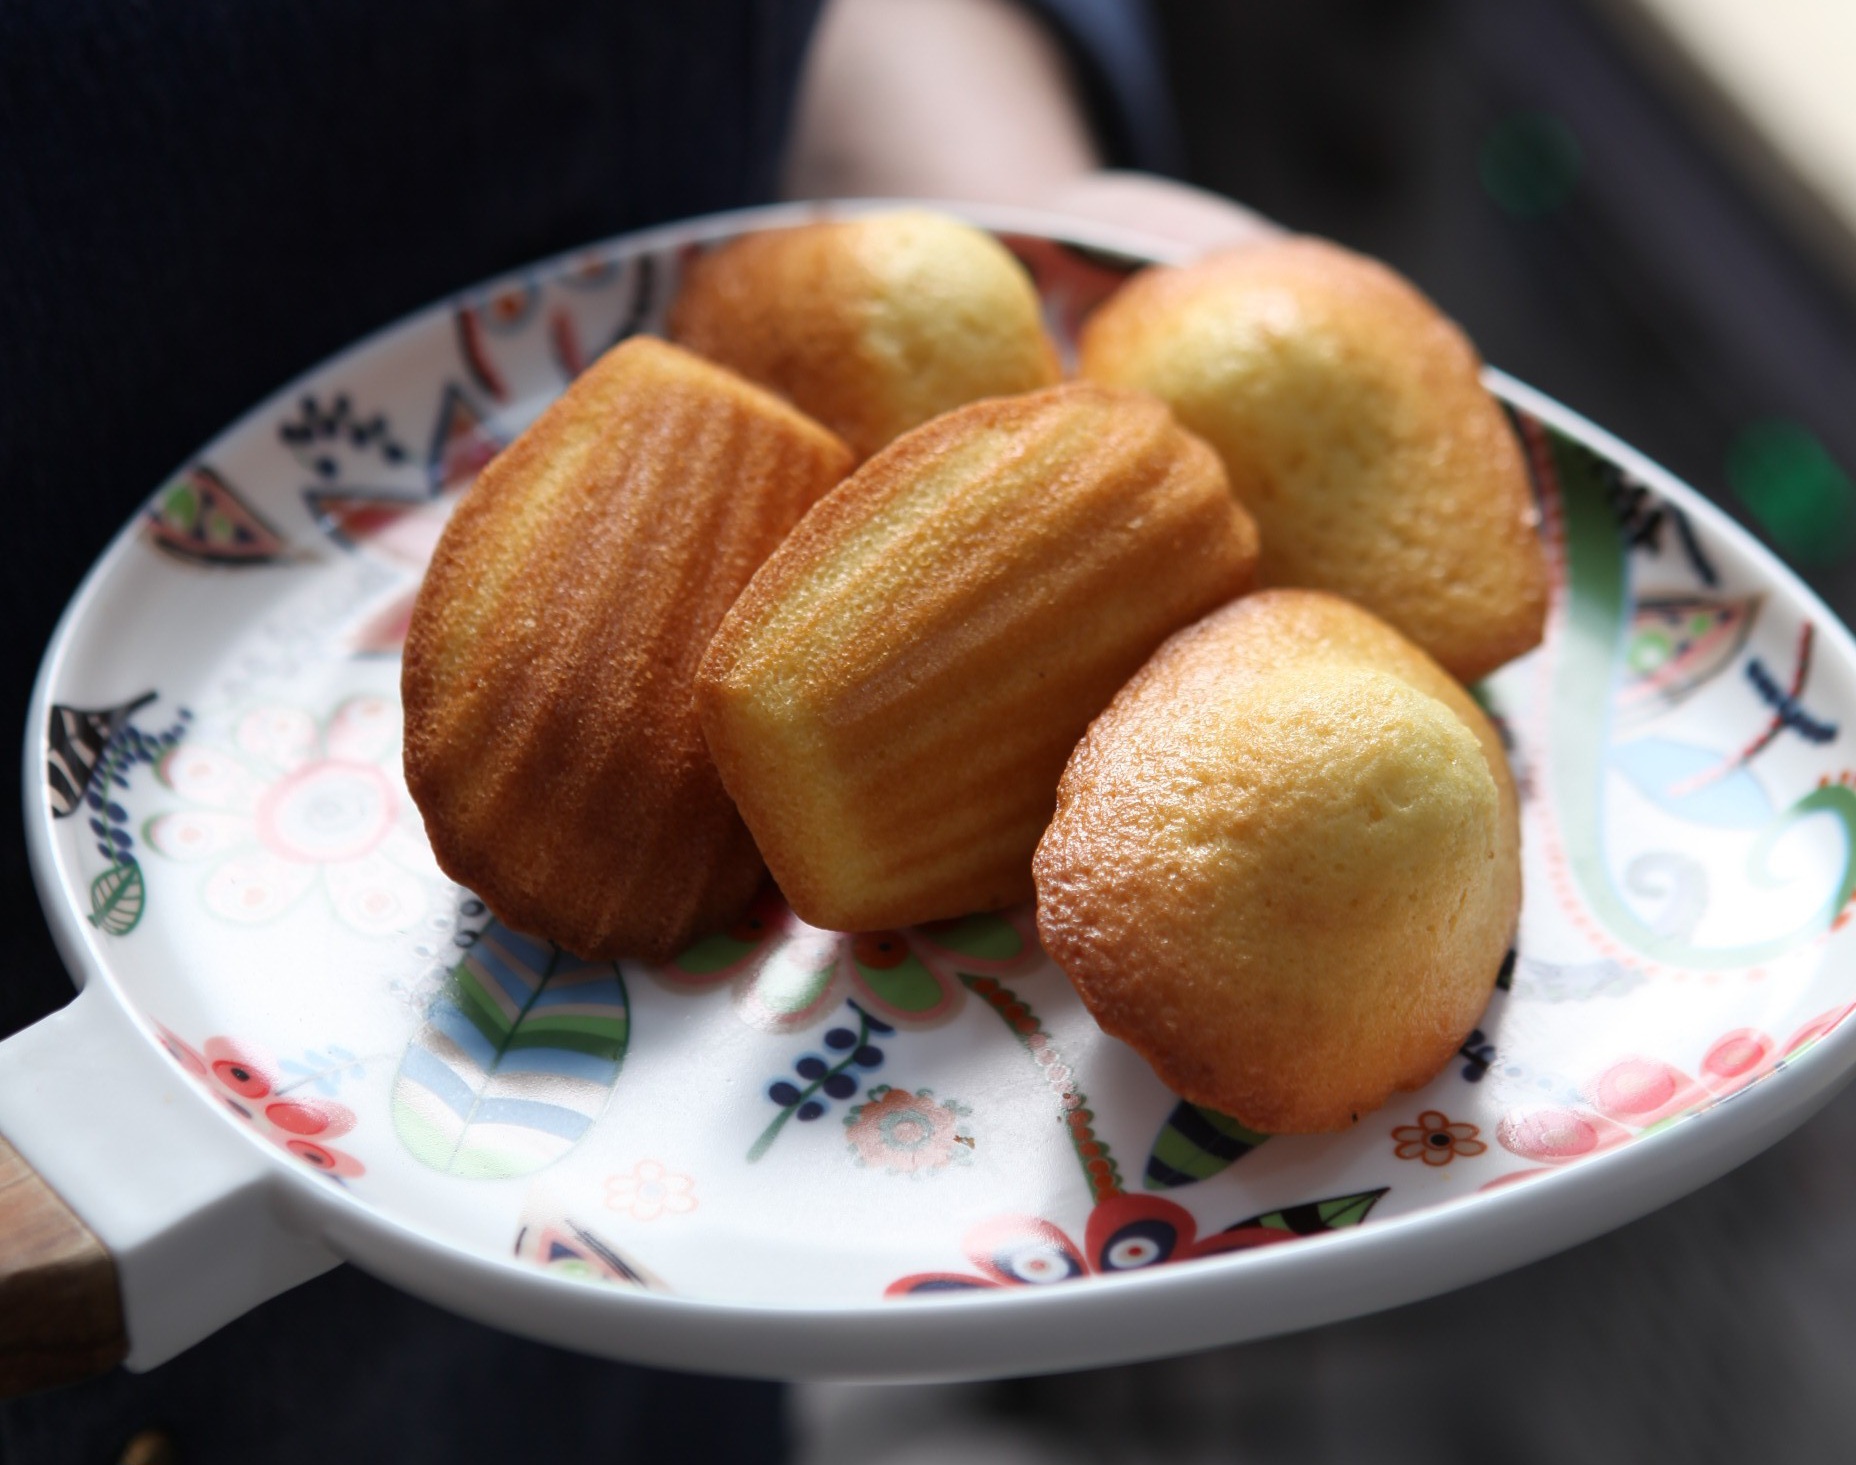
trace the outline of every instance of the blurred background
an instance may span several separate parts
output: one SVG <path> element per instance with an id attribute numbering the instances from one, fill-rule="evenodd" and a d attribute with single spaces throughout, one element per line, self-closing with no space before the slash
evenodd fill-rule
<path id="1" fill-rule="evenodd" d="M 1856 255 L 1856 7 L 1843 0 L 1501 0 L 1307 0 L 1294 6 L 1156 0 L 1185 131 L 1188 177 L 1298 228 L 1329 235 L 1394 262 L 1464 325 L 1490 361 L 1589 416 L 1721 503 L 1804 574 L 1847 622 L 1856 610 Z"/>
<path id="2" fill-rule="evenodd" d="M 1592 418 L 1712 498 L 1798 569 L 1847 624 L 1856 614 L 1856 32 L 1856 6 L 1844 0 L 1302 0 L 1292 5 L 1156 0 L 1184 129 L 1186 177 L 1300 229 L 1327 235 L 1393 262 L 1463 324 L 1489 361 Z M 804 1465 L 1043 1465 L 1047 1462 L 1371 1462 L 1375 1465 L 1746 1460 L 1841 1461 L 1856 1455 L 1856 1401 L 1846 1361 L 1856 1354 L 1856 1093 L 1849 1093 L 1788 1140 L 1715 1185 L 1627 1228 L 1501 1279 L 1373 1318 L 1189 1358 L 1066 1376 L 949 1388 L 801 1388 L 795 1422 Z"/>

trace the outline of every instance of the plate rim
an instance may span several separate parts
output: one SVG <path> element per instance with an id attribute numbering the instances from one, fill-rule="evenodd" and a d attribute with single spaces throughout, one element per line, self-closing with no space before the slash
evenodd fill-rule
<path id="1" fill-rule="evenodd" d="M 222 1123 L 266 1156 L 265 1178 L 285 1218 L 377 1276 L 450 1310 L 535 1338 L 615 1358 L 713 1372 L 794 1378 L 959 1379 L 1096 1366 L 1281 1334 L 1416 1301 L 1551 1255 L 1636 1219 L 1722 1175 L 1798 1125 L 1856 1074 L 1856 1021 L 1850 1021 L 1760 1081 L 1661 1132 L 1526 1183 L 1473 1193 L 1290 1246 L 1227 1254 L 1116 1276 L 1090 1276 L 1082 1286 L 1000 1288 L 858 1303 L 805 1304 L 726 1301 L 586 1285 L 437 1236 L 312 1176 L 225 1114 Z M 590 242 L 461 288 L 400 317 L 314 364 L 254 404 L 184 460 L 182 467 L 302 393 L 305 385 L 415 332 L 458 299 L 515 279 L 543 277 L 590 253 L 618 256 L 816 219 L 922 206 L 954 215 L 992 232 L 1029 234 L 1156 263 L 1178 263 L 1193 251 L 1163 240 L 1038 209 L 876 198 L 777 204 L 700 216 Z M 71 898 L 42 784 L 43 732 L 79 626 L 134 544 L 144 511 L 139 506 L 99 555 L 60 616 L 34 679 L 23 752 L 27 847 L 36 891 L 61 957 L 79 991 L 99 983 L 158 1054 L 160 1047 Z M 1613 462 L 1734 546 L 1763 577 L 1814 616 L 1828 652 L 1856 672 L 1856 638 L 1789 566 L 1716 504 L 1588 418 L 1492 366 L 1483 381 L 1497 397 Z M 1271 1305 L 1244 1310 L 1247 1296 Z"/>

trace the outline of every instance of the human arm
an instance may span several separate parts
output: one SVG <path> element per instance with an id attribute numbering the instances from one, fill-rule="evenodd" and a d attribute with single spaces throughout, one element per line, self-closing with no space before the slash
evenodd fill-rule
<path id="1" fill-rule="evenodd" d="M 1075 75 L 1059 42 L 1031 11 L 1009 0 L 828 0 L 807 62 L 783 186 L 791 197 L 887 196 L 1025 205 L 1139 231 L 1202 250 L 1252 239 L 1276 227 L 1259 215 L 1217 195 L 1153 174 L 1104 168 L 1100 145 L 1091 134 Z"/>

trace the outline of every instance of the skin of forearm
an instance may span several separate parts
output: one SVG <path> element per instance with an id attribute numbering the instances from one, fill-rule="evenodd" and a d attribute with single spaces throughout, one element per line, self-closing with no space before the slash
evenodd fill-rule
<path id="1" fill-rule="evenodd" d="M 1009 0 L 828 0 L 808 59 L 784 181 L 784 193 L 795 198 L 878 196 L 1020 204 L 1125 228 L 1201 250 L 1244 242 L 1275 229 L 1260 216 L 1217 195 L 1153 175 L 1104 170 L 1062 48 L 1036 18 Z"/>

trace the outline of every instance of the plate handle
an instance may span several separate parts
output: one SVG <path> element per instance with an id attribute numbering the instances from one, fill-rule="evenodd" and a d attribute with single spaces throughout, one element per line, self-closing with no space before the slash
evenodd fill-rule
<path id="1" fill-rule="evenodd" d="M 128 1345 L 115 1266 L 108 1252 L 76 1215 L 0 1135 L 0 1398 L 85 1379 L 112 1367 L 127 1355 Z"/>
<path id="2" fill-rule="evenodd" d="M 326 1270 L 338 1260 L 316 1236 L 316 1212 L 262 1146 L 220 1115 L 103 982 L 93 981 L 70 1005 L 0 1043 L 0 1374 L 0 1396 L 73 1380 L 122 1362 L 136 1371 L 154 1367 L 265 1300 Z"/>

